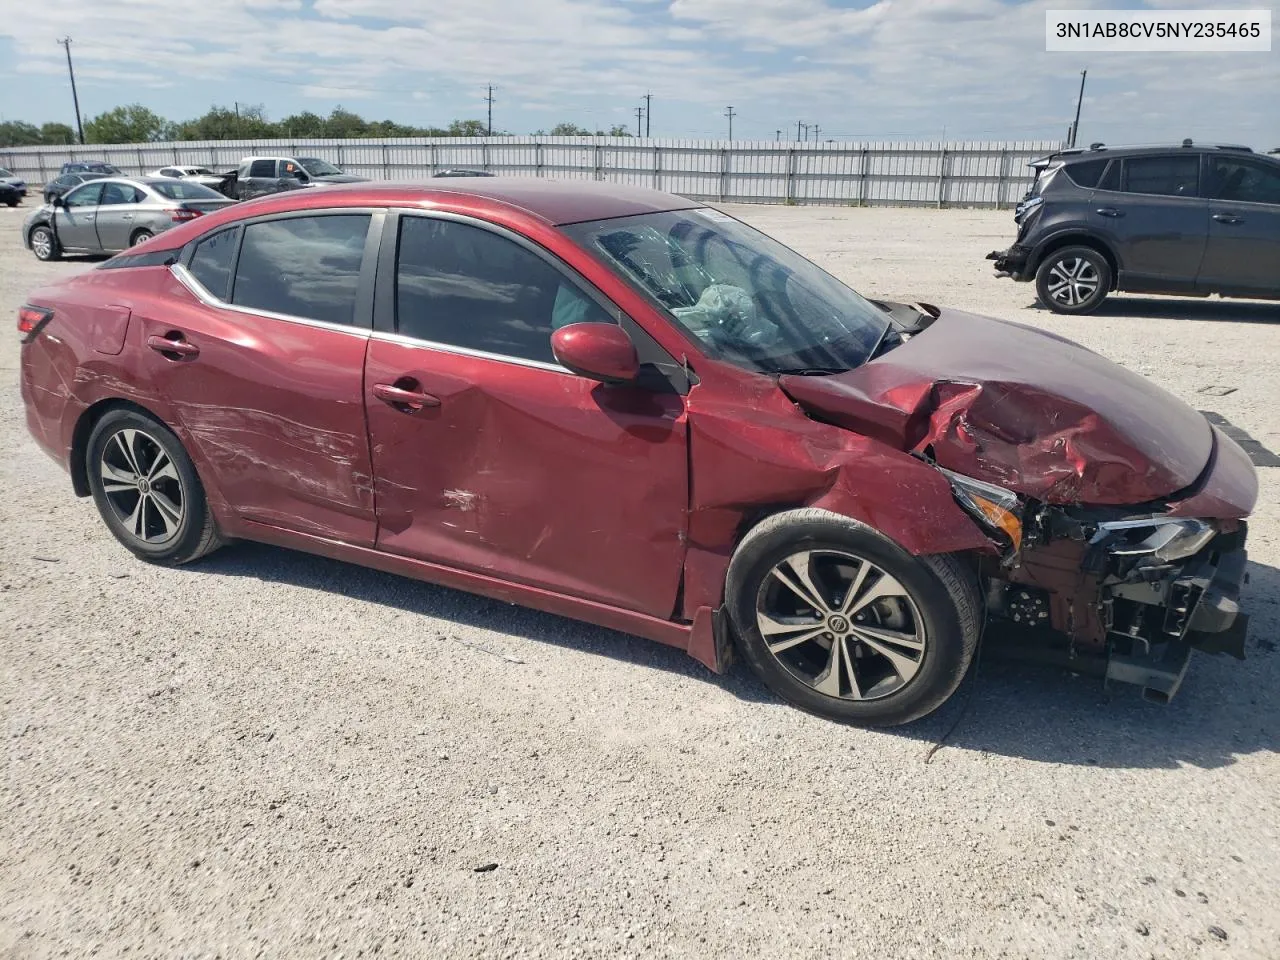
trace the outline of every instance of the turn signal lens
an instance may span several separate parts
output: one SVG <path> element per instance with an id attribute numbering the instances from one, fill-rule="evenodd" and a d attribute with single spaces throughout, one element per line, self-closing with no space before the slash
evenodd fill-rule
<path id="1" fill-rule="evenodd" d="M 990 528 L 1002 532 L 1010 541 L 1015 552 L 1020 548 L 1023 532 L 1021 516 L 1022 503 L 1016 494 L 1000 487 L 939 468 L 948 479 L 959 502 L 975 516 Z"/>
<path id="2" fill-rule="evenodd" d="M 29 337 L 52 315 L 52 311 L 32 306 L 24 306 L 19 309 L 17 329 L 19 333 L 25 337 Z"/>

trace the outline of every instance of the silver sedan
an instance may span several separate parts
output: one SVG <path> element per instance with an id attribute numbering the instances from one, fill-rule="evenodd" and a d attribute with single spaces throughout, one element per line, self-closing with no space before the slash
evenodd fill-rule
<path id="1" fill-rule="evenodd" d="M 24 244 L 41 260 L 56 260 L 64 253 L 113 253 L 130 248 L 179 223 L 190 220 L 235 202 L 197 183 L 165 178 L 127 178 L 113 177 L 86 182 L 39 208 L 27 217 L 23 226 Z"/>

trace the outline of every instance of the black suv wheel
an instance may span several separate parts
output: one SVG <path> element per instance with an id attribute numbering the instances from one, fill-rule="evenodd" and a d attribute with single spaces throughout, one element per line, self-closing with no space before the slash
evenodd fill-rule
<path id="1" fill-rule="evenodd" d="M 1074 315 L 1091 313 L 1102 303 L 1111 289 L 1112 279 L 1110 266 L 1104 256 L 1091 247 L 1071 246 L 1052 251 L 1042 262 L 1036 272 L 1036 287 L 1040 302 L 1054 312 Z"/>

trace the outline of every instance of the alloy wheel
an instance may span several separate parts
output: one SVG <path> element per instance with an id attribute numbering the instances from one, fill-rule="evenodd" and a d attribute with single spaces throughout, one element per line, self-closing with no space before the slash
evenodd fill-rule
<path id="1" fill-rule="evenodd" d="M 52 252 L 52 236 L 45 230 L 35 230 L 31 237 L 32 249 L 38 259 L 48 259 Z"/>
<path id="2" fill-rule="evenodd" d="M 1082 257 L 1061 258 L 1049 270 L 1048 294 L 1057 302 L 1068 307 L 1077 307 L 1095 296 L 1100 286 L 1101 281 L 1098 271 L 1093 263 Z"/>
<path id="3" fill-rule="evenodd" d="M 771 654 L 790 674 L 821 694 L 847 700 L 876 700 L 899 692 L 917 675 L 926 657 L 927 639 L 918 607 L 904 586 L 884 569 L 853 553 L 832 549 L 794 552 L 773 566 L 760 587 L 756 607 L 756 624 Z"/>
<path id="4" fill-rule="evenodd" d="M 181 479 L 171 456 L 156 438 L 141 430 L 126 427 L 113 434 L 103 447 L 99 467 L 103 494 L 113 514 L 123 529 L 136 540 L 154 546 L 172 540 L 180 531 L 185 513 L 186 499 Z"/>

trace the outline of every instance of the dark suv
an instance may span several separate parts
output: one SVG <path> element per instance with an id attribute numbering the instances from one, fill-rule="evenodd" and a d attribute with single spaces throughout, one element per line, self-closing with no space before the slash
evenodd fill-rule
<path id="1" fill-rule="evenodd" d="M 1086 149 L 1062 151 L 1034 162 L 1036 183 L 1017 208 L 1018 238 L 1007 250 L 990 253 L 999 275 L 1026 282 L 1034 278 L 1040 302 L 1057 313 L 1082 314 L 1094 311 L 1111 291 L 1188 295 L 1280 299 L 1280 159 L 1254 154 L 1247 146 L 1197 145 L 1188 139 L 1181 146 L 1112 148 L 1097 143 Z"/>

